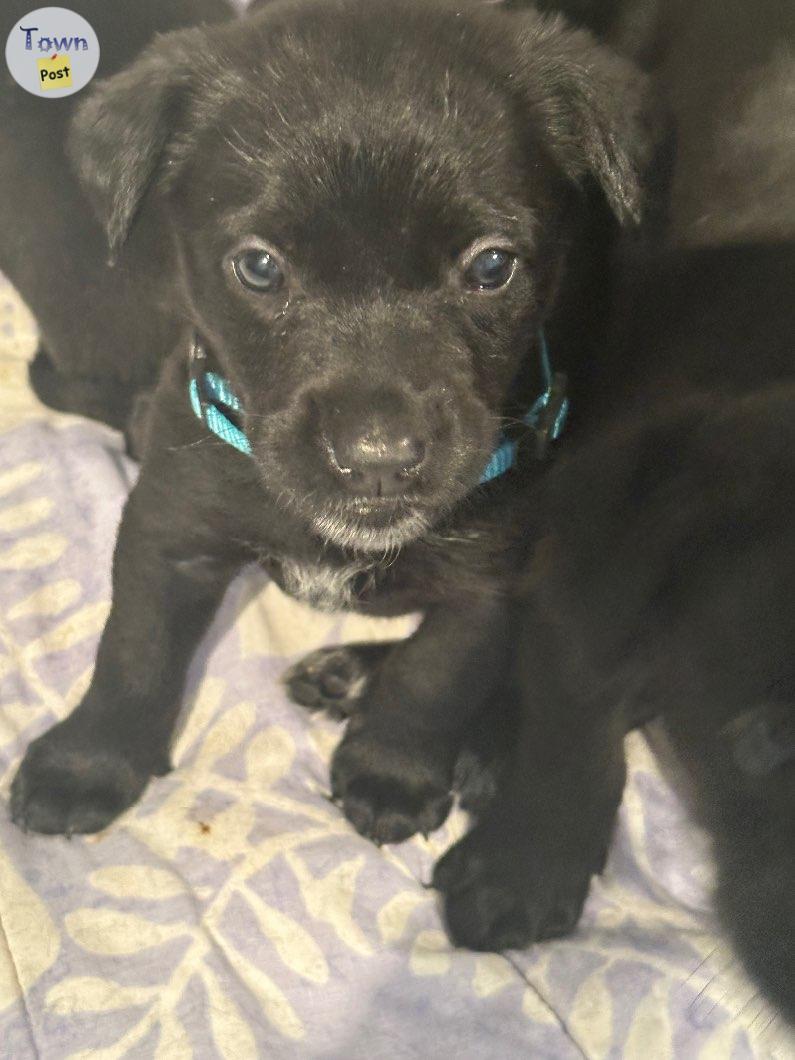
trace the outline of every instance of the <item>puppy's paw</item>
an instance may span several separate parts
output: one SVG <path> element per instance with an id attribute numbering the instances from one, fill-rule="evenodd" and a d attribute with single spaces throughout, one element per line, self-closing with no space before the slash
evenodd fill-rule
<path id="1" fill-rule="evenodd" d="M 356 646 L 319 649 L 309 654 L 288 670 L 284 679 L 288 694 L 293 701 L 312 710 L 324 710 L 335 717 L 342 718 L 350 716 L 354 711 L 365 685 L 377 662 L 383 655 L 375 652 L 367 653 Z"/>
<path id="2" fill-rule="evenodd" d="M 588 892 L 591 876 L 604 856 L 599 857 L 593 865 L 577 863 L 565 858 L 559 862 L 524 848 L 520 841 L 513 844 L 484 826 L 479 826 L 448 851 L 435 867 L 432 886 L 443 893 L 445 917 L 450 938 L 457 945 L 480 951 L 500 951 L 527 947 L 531 943 L 570 934 L 577 924 Z"/>
<path id="3" fill-rule="evenodd" d="M 405 732 L 399 734 L 382 732 L 366 724 L 348 733 L 336 751 L 332 764 L 332 794 L 341 804 L 346 816 L 359 833 L 379 844 L 402 842 L 416 833 L 427 834 L 441 826 L 448 815 L 452 804 L 451 783 L 452 767 L 444 748 L 429 748 L 426 741 L 415 739 Z"/>
<path id="4" fill-rule="evenodd" d="M 14 779 L 11 790 L 11 813 L 14 823 L 24 831 L 67 835 L 99 832 L 139 799 L 154 770 L 141 769 L 119 750 L 68 738 L 59 724 L 31 744 Z"/>

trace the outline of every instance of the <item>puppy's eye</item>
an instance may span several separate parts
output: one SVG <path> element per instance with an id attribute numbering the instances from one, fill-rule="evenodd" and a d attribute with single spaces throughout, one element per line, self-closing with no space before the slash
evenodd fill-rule
<path id="1" fill-rule="evenodd" d="M 274 293 L 282 287 L 285 279 L 283 269 L 275 257 L 268 251 L 264 249 L 249 249 L 238 254 L 233 263 L 235 272 L 241 283 L 253 290 L 263 293 Z"/>
<path id="2" fill-rule="evenodd" d="M 514 272 L 516 261 L 515 256 L 509 252 L 498 248 L 489 248 L 480 252 L 469 265 L 464 275 L 466 283 L 472 288 L 479 290 L 488 290 L 500 288 L 508 283 Z"/>

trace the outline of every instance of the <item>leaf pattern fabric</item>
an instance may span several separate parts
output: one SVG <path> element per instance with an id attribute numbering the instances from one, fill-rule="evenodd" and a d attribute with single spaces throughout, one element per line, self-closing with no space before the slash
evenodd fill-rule
<path id="1" fill-rule="evenodd" d="M 711 869 L 706 841 L 689 819 L 646 734 L 629 737 L 630 778 L 608 871 L 594 886 L 581 925 L 571 938 L 503 956 L 453 951 L 444 934 L 435 895 L 424 887 L 435 859 L 466 827 L 459 813 L 432 837 L 378 850 L 355 834 L 327 798 L 329 757 L 341 731 L 339 725 L 288 703 L 279 680 L 286 665 L 323 643 L 408 633 L 412 619 L 386 623 L 312 613 L 251 570 L 234 583 L 190 673 L 186 710 L 174 747 L 174 772 L 150 784 L 141 802 L 103 835 L 71 840 L 24 835 L 7 820 L 8 786 L 28 742 L 75 706 L 87 686 L 109 601 L 110 558 L 121 507 L 135 475 L 117 434 L 97 424 L 53 413 L 39 406 L 26 384 L 26 364 L 36 344 L 34 324 L 10 286 L 0 280 L 0 798 L 0 1029 L 3 1055 L 15 1058 L 181 1058 L 374 1060 L 450 1056 L 481 1060 L 523 1058 L 781 1058 L 795 1056 L 793 1040 L 746 980 L 716 929 L 708 898 Z"/>

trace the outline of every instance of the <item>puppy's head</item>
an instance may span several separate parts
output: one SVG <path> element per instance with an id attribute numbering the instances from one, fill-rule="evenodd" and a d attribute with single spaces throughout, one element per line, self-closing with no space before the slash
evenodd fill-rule
<path id="1" fill-rule="evenodd" d="M 210 29 L 200 28 L 161 38 L 128 70 L 97 86 L 75 117 L 72 155 L 115 248 L 122 244 L 143 201 L 161 195 L 172 218 L 192 320 L 243 403 L 244 427 L 267 490 L 327 540 L 356 549 L 382 549 L 414 538 L 476 485 L 490 454 L 513 384 L 549 308 L 562 263 L 579 185 L 592 178 L 621 220 L 639 213 L 637 154 L 642 149 L 639 78 L 626 64 L 560 23 L 467 0 L 278 0 L 245 19 Z"/>

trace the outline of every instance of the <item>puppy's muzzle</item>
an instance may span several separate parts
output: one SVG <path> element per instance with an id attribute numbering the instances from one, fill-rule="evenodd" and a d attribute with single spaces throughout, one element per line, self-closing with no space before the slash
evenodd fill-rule
<path id="1" fill-rule="evenodd" d="M 404 396 L 397 391 L 383 390 L 357 396 L 338 396 L 322 403 L 320 441 L 328 467 L 346 493 L 367 499 L 396 498 L 404 495 L 417 480 L 429 457 L 428 433 Z"/>

